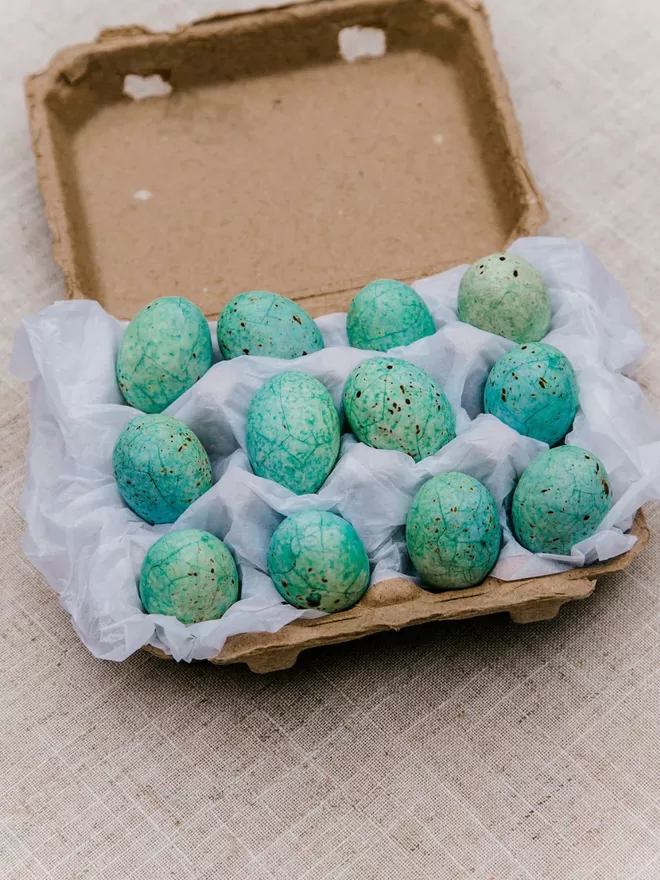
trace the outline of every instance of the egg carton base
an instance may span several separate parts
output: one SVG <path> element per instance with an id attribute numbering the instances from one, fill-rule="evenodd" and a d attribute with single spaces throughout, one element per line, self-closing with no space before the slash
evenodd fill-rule
<path id="1" fill-rule="evenodd" d="M 648 544 L 650 534 L 643 511 L 638 510 L 631 531 L 638 540 L 629 551 L 605 562 L 552 575 L 513 581 L 503 581 L 490 577 L 473 588 L 433 593 L 404 578 L 389 579 L 375 584 L 358 604 L 349 610 L 319 618 L 292 621 L 276 632 L 247 633 L 229 636 L 222 650 L 209 661 L 220 666 L 244 662 L 253 673 L 268 673 L 293 668 L 302 650 L 356 640 L 375 633 L 431 622 L 463 619 L 507 612 L 515 623 L 533 623 L 553 619 L 566 602 L 586 599 L 593 593 L 598 577 L 626 569 Z M 171 660 L 171 656 L 153 645 L 144 645 L 143 650 L 160 659 Z"/>

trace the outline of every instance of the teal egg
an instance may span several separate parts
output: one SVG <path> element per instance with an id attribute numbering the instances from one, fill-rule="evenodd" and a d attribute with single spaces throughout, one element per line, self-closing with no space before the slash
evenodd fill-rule
<path id="1" fill-rule="evenodd" d="M 225 360 L 244 355 L 293 359 L 321 350 L 324 346 L 320 331 L 311 317 L 301 306 L 286 298 L 267 291 L 251 291 L 240 294 L 229 301 L 220 314 L 217 326 L 217 334 L 220 350 Z"/>
<path id="2" fill-rule="evenodd" d="M 254 472 L 260 476 L 273 480 L 299 494 L 315 493 L 327 478 L 338 457 L 340 442 L 340 426 L 338 412 L 329 393 L 323 384 L 307 374 L 291 371 L 278 374 L 262 386 L 255 394 L 248 410 L 246 440 L 247 454 Z"/>
<path id="3" fill-rule="evenodd" d="M 144 520 L 152 524 L 174 522 L 189 506 L 213 485 L 211 466 L 207 453 L 194 433 L 183 422 L 164 415 L 151 414 L 137 416 L 128 423 L 119 436 L 113 452 L 113 468 L 119 491 L 127 505 Z"/>
<path id="4" fill-rule="evenodd" d="M 611 488 L 606 470 L 602 462 L 592 453 L 575 446 L 560 446 L 538 455 L 523 473 L 517 485 L 512 501 L 511 516 L 514 533 L 520 543 L 530 551 L 570 555 L 572 546 L 595 533 L 611 506 Z"/>
<path id="5" fill-rule="evenodd" d="M 420 296 L 409 286 L 401 282 L 393 280 L 382 279 L 372 282 L 361 289 L 351 302 L 347 315 L 347 332 L 349 344 L 356 348 L 369 350 L 386 351 L 395 347 L 407 345 L 423 337 L 429 336 L 435 333 L 435 325 L 430 311 Z"/>
<path id="6" fill-rule="evenodd" d="M 350 375 L 344 388 L 343 397 L 344 410 L 351 429 L 360 441 L 375 448 L 401 450 L 418 461 L 434 453 L 455 437 L 455 419 L 450 405 L 439 384 L 423 370 L 401 359 L 389 357 L 377 357 L 361 363 Z"/>
<path id="7" fill-rule="evenodd" d="M 497 360 L 490 372 L 484 391 L 484 410 L 520 433 L 542 441 L 552 446 L 562 441 L 572 426 L 578 407 L 578 384 L 572 365 L 566 356 L 553 346 L 542 343 L 529 343 L 513 349 Z"/>
<path id="8" fill-rule="evenodd" d="M 551 306 L 546 285 L 538 271 L 525 260 L 513 253 L 496 253 L 478 260 L 470 266 L 463 276 L 459 287 L 458 306 L 458 316 L 461 321 L 520 343 L 536 342 L 548 333 L 551 321 Z"/>
<path id="9" fill-rule="evenodd" d="M 142 603 L 147 613 L 173 616 L 183 623 L 188 624 L 220 618 L 239 597 L 239 576 L 233 557 L 223 542 L 208 532 L 193 529 L 171 532 L 154 543 L 146 555 L 140 575 L 139 592 Z"/>
<path id="10" fill-rule="evenodd" d="M 119 350 L 116 367 L 117 382 L 124 398 L 130 405 L 147 413 L 159 413 L 197 382 L 210 367 L 212 362 L 212 346 L 208 324 L 201 310 L 193 303 L 183 297 L 164 297 L 155 300 L 145 307 L 135 316 L 126 329 Z"/>
<path id="11" fill-rule="evenodd" d="M 268 553 L 268 572 L 277 590 L 287 602 L 298 608 L 312 608 L 328 612 L 337 612 L 351 607 L 359 601 L 369 586 L 370 571 L 367 553 L 356 531 L 347 521 L 332 513 L 314 510 L 295 514 L 284 520 L 273 534 Z"/>
<path id="12" fill-rule="evenodd" d="M 471 587 L 483 581 L 495 564 L 500 550 L 501 530 L 495 501 L 486 487 L 474 478 L 460 472 L 448 472 L 436 476 L 424 483 L 415 496 L 407 516 L 406 539 L 409 556 L 415 568 L 430 588 L 451 589 Z"/>

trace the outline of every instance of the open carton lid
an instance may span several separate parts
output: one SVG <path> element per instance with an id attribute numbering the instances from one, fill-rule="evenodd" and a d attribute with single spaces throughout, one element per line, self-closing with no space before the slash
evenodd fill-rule
<path id="1" fill-rule="evenodd" d="M 470 0 L 326 0 L 274 10 L 215 17 L 163 34 L 135 27 L 103 32 L 95 43 L 64 49 L 45 71 L 29 78 L 26 87 L 38 173 L 55 242 L 55 257 L 64 270 L 69 296 L 94 298 L 117 317 L 129 318 L 154 297 L 179 294 L 196 301 L 209 317 L 215 317 L 230 297 L 248 289 L 268 289 L 298 300 L 314 315 L 346 309 L 355 291 L 378 276 L 409 281 L 501 249 L 517 237 L 535 232 L 547 213 L 524 160 L 521 138 L 481 4 Z"/>

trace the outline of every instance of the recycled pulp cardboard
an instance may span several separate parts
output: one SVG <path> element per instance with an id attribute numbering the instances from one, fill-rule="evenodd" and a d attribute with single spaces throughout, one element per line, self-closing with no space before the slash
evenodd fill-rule
<path id="1" fill-rule="evenodd" d="M 94 298 L 118 318 L 129 318 L 156 296 L 184 294 L 214 318 L 232 295 L 247 289 L 273 289 L 300 302 L 314 315 L 346 309 L 354 292 L 376 276 L 411 280 L 504 248 L 515 238 L 535 232 L 546 216 L 544 204 L 525 162 L 519 130 L 493 48 L 485 12 L 478 0 L 324 0 L 247 14 L 219 15 L 163 34 L 132 26 L 100 33 L 96 42 L 62 50 L 44 72 L 29 77 L 26 87 L 34 149 L 57 261 L 64 271 L 69 297 Z M 278 632 L 231 636 L 215 662 L 247 662 L 256 672 L 290 667 L 302 649 L 422 622 L 506 611 L 522 622 L 552 617 L 565 601 L 589 595 L 599 574 L 623 568 L 644 545 L 648 536 L 641 512 L 634 525 L 639 541 L 631 552 L 606 564 L 550 577 L 507 583 L 490 578 L 474 589 L 432 595 L 403 579 L 377 584 L 354 609 L 317 620 L 293 622 Z"/>

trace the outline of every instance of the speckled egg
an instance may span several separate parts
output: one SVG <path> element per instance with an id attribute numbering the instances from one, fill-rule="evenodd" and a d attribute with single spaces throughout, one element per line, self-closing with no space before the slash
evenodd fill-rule
<path id="1" fill-rule="evenodd" d="M 235 562 L 229 550 L 216 536 L 204 531 L 191 529 L 172 532 L 164 536 L 154 543 L 146 555 L 140 575 L 139 592 L 142 603 L 147 613 L 174 616 L 185 625 L 220 618 L 239 597 L 239 578 Z"/>
<path id="2" fill-rule="evenodd" d="M 303 308 L 289 299 L 267 291 L 251 291 L 238 295 L 228 302 L 220 315 L 217 326 L 218 343 L 224 358 L 228 359 L 244 355 L 293 359 L 318 351 L 324 347 L 322 336 L 315 322 Z"/>
<path id="3" fill-rule="evenodd" d="M 124 398 L 130 405 L 147 413 L 159 413 L 199 380 L 210 367 L 212 362 L 211 338 L 208 324 L 201 310 L 193 303 L 183 297 L 164 297 L 155 300 L 145 307 L 135 316 L 126 329 L 119 350 L 116 367 L 117 382 Z"/>
<path id="4" fill-rule="evenodd" d="M 431 313 L 422 299 L 410 286 L 398 281 L 382 279 L 374 281 L 361 289 L 351 302 L 347 315 L 347 332 L 349 344 L 356 348 L 369 350 L 386 351 L 395 347 L 407 345 L 423 337 L 429 336 L 435 333 L 435 326 Z"/>
<path id="5" fill-rule="evenodd" d="M 396 358 L 378 357 L 363 362 L 350 374 L 343 392 L 344 410 L 352 431 L 360 441 L 376 448 L 400 450 L 417 460 L 433 454 L 455 437 L 455 419 L 450 405 L 439 384 L 425 372 L 412 364 Z"/>
<path id="6" fill-rule="evenodd" d="M 511 516 L 514 533 L 521 544 L 531 551 L 570 555 L 572 546 L 595 533 L 611 505 L 611 487 L 605 467 L 595 455 L 577 446 L 560 446 L 538 455 L 522 474 L 513 497 Z"/>
<path id="7" fill-rule="evenodd" d="M 275 376 L 261 387 L 254 396 L 248 410 L 246 440 L 247 454 L 254 472 L 260 476 L 273 480 L 299 494 L 315 493 L 327 478 L 338 457 L 340 442 L 340 426 L 338 412 L 328 391 L 317 379 L 300 372 L 286 371 Z"/>
<path id="8" fill-rule="evenodd" d="M 330 512 L 314 510 L 295 514 L 284 520 L 273 534 L 268 554 L 268 571 L 277 590 L 287 602 L 298 608 L 313 608 L 328 612 L 343 611 L 358 602 L 368 588 L 370 575 L 369 561 L 363 544 L 354 528 L 344 519 Z"/>
<path id="9" fill-rule="evenodd" d="M 522 258 L 512 253 L 497 253 L 476 261 L 464 274 L 460 284 L 458 300 L 458 316 L 461 321 L 520 343 L 538 341 L 549 332 L 551 320 L 551 307 L 546 285 L 537 270 Z"/>
<path id="10" fill-rule="evenodd" d="M 484 410 L 522 434 L 545 442 L 552 446 L 563 440 L 573 423 L 578 407 L 578 388 L 576 376 L 570 361 L 561 351 L 550 345 L 542 343 L 529 343 L 513 349 L 497 360 L 490 372 L 484 391 Z"/>
<path id="11" fill-rule="evenodd" d="M 129 422 L 120 434 L 113 453 L 113 468 L 119 490 L 126 504 L 143 519 L 151 524 L 174 522 L 191 503 L 212 487 L 212 470 L 207 453 L 194 433 L 183 422 L 164 415 L 151 414 L 137 416 Z"/>
<path id="12" fill-rule="evenodd" d="M 406 540 L 409 555 L 414 566 L 421 575 L 426 585 L 433 589 L 454 589 L 470 587 L 481 582 L 493 567 L 499 555 L 501 532 L 495 500 L 485 486 L 471 476 L 457 472 L 447 472 L 427 480 L 415 495 L 407 517 Z"/>

